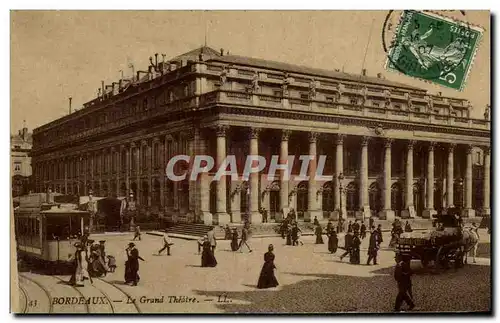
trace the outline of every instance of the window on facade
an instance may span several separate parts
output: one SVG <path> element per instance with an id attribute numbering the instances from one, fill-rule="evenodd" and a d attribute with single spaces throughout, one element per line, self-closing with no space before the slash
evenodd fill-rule
<path id="1" fill-rule="evenodd" d="M 481 164 L 481 153 L 478 151 L 476 154 L 476 164 Z"/>
<path id="2" fill-rule="evenodd" d="M 401 109 L 401 105 L 399 104 L 395 104 L 394 107 L 396 109 Z"/>
<path id="3" fill-rule="evenodd" d="M 326 102 L 331 103 L 335 102 L 334 101 L 334 98 L 332 97 L 326 97 Z"/>
<path id="4" fill-rule="evenodd" d="M 372 102 L 372 106 L 375 107 L 379 107 L 380 105 L 380 103 L 378 102 Z"/>
<path id="5" fill-rule="evenodd" d="M 19 162 L 15 162 L 14 165 L 14 171 L 21 171 L 21 163 Z"/>
<path id="6" fill-rule="evenodd" d="M 146 168 L 147 166 L 147 146 L 142 146 L 141 149 L 141 162 L 142 168 Z"/>
<path id="7" fill-rule="evenodd" d="M 155 142 L 153 148 L 153 152 L 154 168 L 159 167 L 160 162 L 159 143 L 157 142 Z"/>
<path id="8" fill-rule="evenodd" d="M 274 90 L 273 93 L 274 96 L 281 97 L 282 95 L 282 91 L 280 90 Z"/>
<path id="9" fill-rule="evenodd" d="M 308 100 L 309 98 L 309 94 L 305 93 L 301 93 L 300 96 L 300 98 L 304 100 Z"/>

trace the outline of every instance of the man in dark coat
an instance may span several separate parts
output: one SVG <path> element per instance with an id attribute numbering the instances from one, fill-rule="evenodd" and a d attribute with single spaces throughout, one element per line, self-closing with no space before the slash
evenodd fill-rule
<path id="1" fill-rule="evenodd" d="M 406 221 L 405 227 L 404 230 L 406 232 L 412 232 L 412 228 L 409 222 L 410 221 Z"/>
<path id="2" fill-rule="evenodd" d="M 249 250 L 249 252 L 252 252 L 252 250 L 250 246 L 248 245 L 249 233 L 249 227 L 248 223 L 245 223 L 244 227 L 243 225 L 241 240 L 238 249 L 241 253 L 243 245 L 247 245 L 246 246 Z"/>
<path id="3" fill-rule="evenodd" d="M 368 256 L 367 265 L 370 265 L 371 260 L 373 260 L 374 265 L 377 265 L 377 256 L 380 243 L 379 240 L 379 235 L 376 231 L 374 226 L 372 226 L 371 231 L 368 250 Z"/>
<path id="4" fill-rule="evenodd" d="M 299 237 L 299 232 L 301 231 L 297 224 L 295 223 L 294 223 L 291 228 L 291 233 L 292 245 L 294 246 L 300 244 L 298 243 Z"/>
<path id="5" fill-rule="evenodd" d="M 398 290 L 398 294 L 396 298 L 394 310 L 398 312 L 404 300 L 409 306 L 409 310 L 412 310 L 415 306 L 413 300 L 411 275 L 413 274 L 410 265 L 410 259 L 408 256 L 404 256 L 402 260 L 398 262 L 395 268 L 394 277 L 397 282 Z"/>
<path id="6" fill-rule="evenodd" d="M 348 231 L 346 235 L 345 236 L 345 248 L 344 246 L 345 252 L 340 256 L 340 260 L 342 261 L 344 257 L 351 254 L 352 240 L 353 236 L 352 231 Z"/>
<path id="7" fill-rule="evenodd" d="M 349 221 L 348 223 L 347 232 L 351 231 L 352 233 L 353 229 L 353 226 L 352 221 Z"/>
<path id="8" fill-rule="evenodd" d="M 216 248 L 217 242 L 217 240 L 215 234 L 215 228 L 213 225 L 210 230 L 207 233 L 208 240 L 210 243 L 212 251 L 212 253 L 214 253 Z"/>
<path id="9" fill-rule="evenodd" d="M 359 237 L 359 232 L 355 231 L 353 235 L 351 246 L 351 251 L 350 262 L 353 264 L 360 264 L 360 249 L 361 241 Z"/>
<path id="10" fill-rule="evenodd" d="M 366 229 L 367 229 L 365 224 L 363 221 L 360 228 L 360 238 L 362 239 L 366 238 Z"/>
<path id="11" fill-rule="evenodd" d="M 314 227 L 315 226 L 319 225 L 319 221 L 315 215 L 313 223 Z"/>
<path id="12" fill-rule="evenodd" d="M 354 224 L 352 224 L 352 229 L 354 233 L 358 233 L 359 235 L 360 230 L 360 226 L 358 222 L 358 220 L 355 220 Z"/>

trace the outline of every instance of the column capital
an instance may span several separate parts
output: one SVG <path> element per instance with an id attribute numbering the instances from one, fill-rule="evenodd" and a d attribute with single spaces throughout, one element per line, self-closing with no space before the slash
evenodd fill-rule
<path id="1" fill-rule="evenodd" d="M 491 152 L 491 147 L 489 146 L 486 146 L 482 147 L 482 148 L 485 155 L 489 155 Z"/>
<path id="2" fill-rule="evenodd" d="M 261 128 L 255 128 L 253 127 L 248 129 L 248 138 L 251 139 L 258 139 L 259 137 L 259 135 L 262 130 Z"/>
<path id="3" fill-rule="evenodd" d="M 337 134 L 336 139 L 336 144 L 338 145 L 342 145 L 345 137 L 347 137 L 343 134 Z"/>
<path id="4" fill-rule="evenodd" d="M 152 137 L 154 138 L 152 139 L 154 143 L 162 141 L 161 140 L 159 137 L 155 136 L 156 137 Z"/>
<path id="5" fill-rule="evenodd" d="M 469 144 L 467 145 L 466 146 L 466 150 L 467 154 L 472 154 L 473 149 L 473 145 Z"/>
<path id="6" fill-rule="evenodd" d="M 308 135 L 309 143 L 316 143 L 319 137 L 319 133 L 317 132 L 309 132 Z"/>
<path id="7" fill-rule="evenodd" d="M 407 146 L 409 150 L 413 149 L 416 142 L 415 140 L 408 140 L 407 145 Z"/>
<path id="8" fill-rule="evenodd" d="M 432 141 L 430 142 L 429 143 L 428 150 L 430 151 L 434 151 L 435 147 L 437 146 L 437 142 Z"/>
<path id="9" fill-rule="evenodd" d="M 456 144 L 454 143 L 450 143 L 447 148 L 449 153 L 452 153 L 453 152 L 455 147 L 456 147 Z"/>
<path id="10" fill-rule="evenodd" d="M 370 139 L 370 137 L 368 136 L 362 136 L 361 139 L 361 146 L 367 146 Z"/>
<path id="11" fill-rule="evenodd" d="M 229 126 L 225 125 L 218 125 L 214 127 L 216 134 L 217 137 L 225 137 L 227 132 L 229 128 Z"/>
<path id="12" fill-rule="evenodd" d="M 120 146 L 120 150 L 125 150 L 126 149 L 126 145 L 125 144 L 121 144 Z"/>
<path id="13" fill-rule="evenodd" d="M 283 131 L 282 129 L 282 133 L 281 140 L 284 141 L 288 141 L 290 136 L 292 132 L 293 131 L 289 130 L 284 129 Z"/>
<path id="14" fill-rule="evenodd" d="M 189 141 L 194 140 L 195 134 L 195 132 L 193 128 L 189 128 L 191 129 L 187 129 L 184 133 L 183 131 L 183 137 L 187 140 Z"/>
<path id="15" fill-rule="evenodd" d="M 391 148 L 392 145 L 394 141 L 394 139 L 390 138 L 385 138 L 384 141 L 385 148 Z"/>
<path id="16" fill-rule="evenodd" d="M 130 142 L 129 147 L 131 148 L 135 148 L 136 147 L 136 143 L 134 142 Z"/>
<path id="17" fill-rule="evenodd" d="M 146 146 L 148 144 L 147 140 L 144 139 L 140 141 L 140 145 L 142 146 Z"/>

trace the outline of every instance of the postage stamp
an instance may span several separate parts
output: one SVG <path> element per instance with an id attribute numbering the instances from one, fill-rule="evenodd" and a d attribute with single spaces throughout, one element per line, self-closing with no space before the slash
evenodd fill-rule
<path id="1" fill-rule="evenodd" d="M 386 69 L 400 72 L 409 76 L 425 80 L 461 91 L 464 87 L 474 59 L 483 31 L 480 27 L 472 26 L 464 21 L 455 20 L 429 12 L 404 10 L 388 50 L 386 65 Z"/>

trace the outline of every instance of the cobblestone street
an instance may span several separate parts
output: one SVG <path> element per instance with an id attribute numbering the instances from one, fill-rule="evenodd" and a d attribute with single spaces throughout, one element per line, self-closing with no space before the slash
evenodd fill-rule
<path id="1" fill-rule="evenodd" d="M 379 266 L 365 266 L 367 239 L 362 242 L 361 265 L 351 265 L 346 258 L 342 263 L 338 258 L 343 250 L 339 249 L 335 255 L 328 254 L 327 245 L 315 245 L 313 236 L 303 237 L 304 246 L 285 246 L 282 238 L 262 238 L 249 240 L 254 252 L 230 252 L 229 241 L 218 241 L 216 256 L 218 263 L 217 268 L 201 268 L 196 242 L 174 239 L 171 256 L 155 255 L 162 244 L 161 236 L 143 235 L 143 240 L 135 242 L 144 260 L 140 265 L 141 280 L 138 287 L 123 285 L 123 276 L 125 256 L 124 252 L 129 236 L 107 236 L 107 253 L 116 255 L 118 267 L 115 273 L 111 273 L 102 280 L 110 284 L 96 286 L 110 296 L 109 288 L 116 291 L 112 284 L 122 291 L 122 298 L 125 303 L 128 297 L 136 299 L 137 309 L 144 313 L 189 312 L 205 313 L 262 312 L 387 312 L 392 310 L 396 294 L 396 285 L 393 278 L 394 252 L 389 250 L 380 251 Z M 490 259 L 479 257 L 474 265 L 470 257 L 468 265 L 461 269 L 436 272 L 422 269 L 418 261 L 413 261 L 412 266 L 416 272 L 413 279 L 413 291 L 418 311 L 487 311 L 490 307 Z M 277 274 L 280 287 L 268 290 L 257 290 L 256 285 L 263 261 L 263 255 L 271 242 L 275 247 Z M 87 283 L 85 287 L 77 289 L 87 297 L 94 287 Z M 100 309 L 90 308 L 89 312 L 100 312 Z M 383 245 L 387 246 L 389 239 L 386 235 Z M 162 300 L 162 303 L 154 303 L 154 298 Z M 490 238 L 484 233 L 483 239 Z"/>

